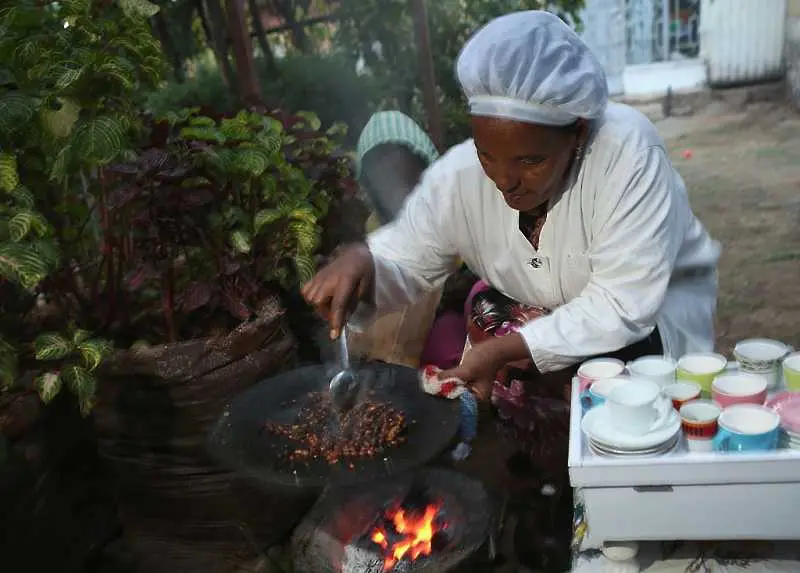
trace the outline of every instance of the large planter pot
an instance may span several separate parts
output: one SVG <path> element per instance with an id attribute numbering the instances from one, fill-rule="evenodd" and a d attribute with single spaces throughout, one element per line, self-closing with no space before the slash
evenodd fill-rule
<path id="1" fill-rule="evenodd" d="M 116 355 L 105 364 L 98 387 L 98 403 L 93 413 L 101 456 L 110 462 L 117 480 L 118 503 L 126 541 L 147 571 L 222 573 L 255 556 L 266 547 L 284 538 L 315 500 L 315 493 L 262 488 L 219 467 L 206 453 L 206 434 L 229 400 L 253 384 L 295 365 L 297 349 L 278 302 L 268 315 L 244 325 L 224 338 L 197 340 L 133 350 Z"/>

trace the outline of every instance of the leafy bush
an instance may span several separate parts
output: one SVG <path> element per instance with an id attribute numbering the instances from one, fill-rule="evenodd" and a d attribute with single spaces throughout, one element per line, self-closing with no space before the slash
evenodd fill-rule
<path id="1" fill-rule="evenodd" d="M 73 257 L 92 244 L 74 240 L 79 229 L 93 230 L 96 217 L 88 191 L 89 180 L 95 171 L 118 157 L 138 130 L 139 94 L 156 86 L 164 69 L 159 44 L 152 39 L 147 18 L 159 9 L 145 0 L 125 0 L 118 3 L 69 0 L 53 3 L 34 0 L 10 0 L 0 8 L 0 216 L 0 340 L 0 382 L 9 387 L 25 372 L 36 377 L 35 385 L 45 402 L 65 386 L 78 396 L 82 410 L 90 409 L 95 386 L 94 371 L 112 346 L 73 324 L 73 317 L 63 316 L 55 322 L 45 308 L 49 297 L 76 288 Z M 59 268 L 67 270 L 61 283 L 54 282 L 53 273 Z M 47 280 L 56 289 L 47 293 L 43 287 Z M 49 325 L 62 331 L 40 333 Z"/>
<path id="2" fill-rule="evenodd" d="M 278 76 L 267 76 L 260 61 L 256 58 L 256 67 L 260 72 L 261 86 L 265 101 L 269 106 L 284 109 L 301 109 L 311 111 L 319 117 L 324 127 L 329 127 L 338 122 L 344 122 L 348 127 L 348 142 L 353 143 L 380 98 L 380 87 L 372 77 L 358 75 L 353 64 L 339 56 L 291 55 L 278 61 Z M 148 107 L 156 116 L 182 107 L 211 106 L 220 111 L 229 112 L 234 111 L 237 105 L 218 69 L 212 64 L 201 60 L 197 64 L 194 75 L 183 84 L 170 82 L 148 95 Z"/>
<path id="3" fill-rule="evenodd" d="M 170 113 L 152 122 L 150 140 L 131 160 L 113 165 L 102 172 L 97 202 L 103 217 L 101 231 L 105 244 L 104 259 L 116 273 L 102 284 L 91 284 L 73 303 L 78 309 L 95 300 L 86 322 L 128 343 L 138 338 L 161 342 L 207 336 L 216 330 L 226 331 L 255 315 L 270 296 L 307 281 L 315 271 L 314 255 L 320 250 L 321 224 L 331 203 L 355 192 L 348 159 L 337 151 L 336 137 L 340 127 L 321 133 L 319 120 L 312 114 L 265 114 L 243 111 L 233 115 L 192 109 Z"/>

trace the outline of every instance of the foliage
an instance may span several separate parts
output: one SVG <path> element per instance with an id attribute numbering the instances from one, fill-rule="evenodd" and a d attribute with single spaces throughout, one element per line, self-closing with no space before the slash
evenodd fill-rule
<path id="1" fill-rule="evenodd" d="M 10 0 L 0 8 L 0 295 L 0 379 L 5 386 L 14 383 L 23 371 L 35 373 L 40 394 L 46 402 L 64 385 L 77 395 L 84 412 L 90 408 L 95 382 L 92 372 L 111 347 L 105 340 L 91 338 L 88 332 L 74 329 L 38 335 L 30 329 L 42 301 L 43 286 L 48 280 L 54 288 L 66 287 L 53 279 L 57 269 L 73 269 L 75 252 L 82 252 L 87 245 L 76 240 L 77 228 L 92 228 L 91 197 L 87 196 L 87 180 L 93 172 L 118 158 L 138 128 L 139 93 L 156 85 L 163 68 L 159 44 L 152 39 L 147 20 L 158 8 L 145 0 L 94 1 L 90 0 L 68 0 L 52 3 L 30 0 Z M 67 285 L 74 286 L 74 277 L 67 276 Z"/>
<path id="2" fill-rule="evenodd" d="M 265 65 L 261 58 L 256 58 L 256 66 L 260 73 L 262 91 L 265 100 L 272 106 L 287 109 L 301 109 L 313 112 L 320 118 L 323 126 L 328 127 L 338 122 L 344 122 L 348 127 L 348 143 L 353 143 L 380 97 L 381 91 L 376 81 L 369 76 L 359 76 L 351 62 L 340 56 L 291 55 L 277 61 L 278 75 L 264 73 Z M 216 66 L 203 59 L 197 59 L 194 75 L 183 83 L 168 82 L 148 96 L 148 107 L 156 116 L 182 107 L 211 106 L 220 111 L 231 112 L 236 109 L 236 103 Z"/>
<path id="3" fill-rule="evenodd" d="M 420 117 L 421 106 L 418 85 L 418 57 L 412 21 L 407 0 L 349 0 L 341 3 L 339 30 L 335 38 L 336 43 L 353 62 L 363 59 L 371 73 L 385 89 L 383 105 L 397 108 Z M 461 48 L 475 30 L 495 17 L 518 10 L 547 8 L 559 14 L 563 19 L 580 24 L 578 16 L 585 0 L 443 0 L 439 2 L 427 2 L 428 20 L 435 73 L 448 143 L 452 144 L 461 141 L 469 132 L 467 117 L 454 70 L 455 61 Z"/>
<path id="4" fill-rule="evenodd" d="M 69 298 L 70 314 L 87 310 L 83 323 L 129 343 L 132 337 L 172 341 L 208 334 L 209 328 L 229 329 L 254 315 L 267 296 L 309 280 L 314 270 L 314 255 L 319 251 L 321 226 L 331 201 L 353 192 L 349 160 L 338 152 L 335 138 L 342 128 L 337 125 L 326 133 L 319 131 L 320 121 L 312 114 L 283 115 L 242 111 L 234 115 L 191 109 L 171 113 L 150 123 L 150 141 L 130 160 L 112 165 L 101 172 L 96 199 L 102 222 L 104 280 L 100 283 L 85 273 L 85 289 Z"/>

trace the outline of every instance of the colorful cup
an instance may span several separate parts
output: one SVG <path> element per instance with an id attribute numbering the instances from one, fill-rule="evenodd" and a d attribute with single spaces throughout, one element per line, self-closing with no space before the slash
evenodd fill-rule
<path id="1" fill-rule="evenodd" d="M 715 353 L 694 353 L 685 355 L 679 359 L 677 366 L 676 377 L 678 381 L 694 382 L 700 385 L 702 395 L 707 398 L 710 397 L 712 383 L 715 378 L 724 371 L 727 365 L 727 359 L 722 355 Z"/>
<path id="2" fill-rule="evenodd" d="M 768 391 L 766 379 L 762 376 L 750 373 L 740 372 L 724 373 L 717 377 L 712 384 L 712 399 L 724 408 L 737 404 L 750 404 L 763 405 L 766 400 Z"/>
<path id="3" fill-rule="evenodd" d="M 800 352 L 795 352 L 785 358 L 782 365 L 784 381 L 787 389 L 791 391 L 800 391 Z"/>
<path id="4" fill-rule="evenodd" d="M 675 381 L 676 367 L 675 361 L 668 357 L 652 355 L 641 357 L 627 364 L 627 369 L 630 374 L 638 378 L 652 381 L 660 385 L 662 388 Z"/>
<path id="5" fill-rule="evenodd" d="M 720 405 L 708 400 L 697 400 L 684 404 L 680 409 L 681 425 L 690 452 L 713 452 L 712 441 L 718 430 L 718 419 L 722 411 Z"/>
<path id="6" fill-rule="evenodd" d="M 684 404 L 698 399 L 701 394 L 701 386 L 695 382 L 675 382 L 664 387 L 663 392 L 671 401 L 674 409 L 679 410 Z"/>
<path id="7" fill-rule="evenodd" d="M 596 358 L 587 361 L 582 364 L 577 371 L 577 375 L 579 382 L 579 388 L 582 393 L 593 383 L 599 380 L 613 378 L 620 376 L 625 371 L 625 365 L 622 361 L 612 358 Z"/>
<path id="8" fill-rule="evenodd" d="M 785 356 L 790 353 L 790 348 L 782 342 L 768 339 L 757 338 L 744 340 L 737 343 L 734 349 L 734 355 L 739 364 L 739 371 L 760 375 L 766 378 L 768 388 L 775 388 L 780 384 L 781 370 L 781 363 Z"/>
<path id="9" fill-rule="evenodd" d="M 780 432 L 780 419 L 777 413 L 766 407 L 753 404 L 737 404 L 724 409 L 718 418 L 719 430 L 713 440 L 713 451 L 728 452 L 770 451 L 777 448 Z"/>
<path id="10" fill-rule="evenodd" d="M 604 404 L 607 397 L 614 388 L 623 384 L 629 383 L 631 379 L 620 377 L 614 378 L 602 379 L 595 382 L 582 394 L 581 399 L 590 407 L 595 407 Z"/>
<path id="11" fill-rule="evenodd" d="M 662 393 L 660 387 L 656 383 L 644 380 L 635 380 L 615 387 L 606 398 L 606 406 L 609 410 L 611 422 L 618 430 L 631 435 L 640 436 L 663 427 L 672 412 L 669 401 Z"/>

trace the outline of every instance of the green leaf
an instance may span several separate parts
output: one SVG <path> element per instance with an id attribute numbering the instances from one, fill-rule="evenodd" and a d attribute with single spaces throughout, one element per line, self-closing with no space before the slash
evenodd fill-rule
<path id="1" fill-rule="evenodd" d="M 222 119 L 220 126 L 220 130 L 224 137 L 229 140 L 249 140 L 251 137 L 251 132 L 246 122 L 239 119 L 239 115 L 237 118 L 231 119 Z"/>
<path id="2" fill-rule="evenodd" d="M 289 218 L 308 223 L 309 224 L 314 225 L 318 222 L 318 218 L 313 209 L 309 207 L 302 207 L 293 210 L 290 214 Z"/>
<path id="3" fill-rule="evenodd" d="M 72 340 L 74 345 L 78 345 L 90 339 L 91 335 L 89 331 L 81 329 L 76 329 L 73 333 Z"/>
<path id="4" fill-rule="evenodd" d="M 160 8 L 156 5 L 146 0 L 118 0 L 118 4 L 124 13 L 128 16 L 134 18 L 149 18 L 155 15 L 159 12 Z"/>
<path id="5" fill-rule="evenodd" d="M 35 379 L 34 386 L 43 402 L 48 404 L 59 393 L 62 387 L 62 380 L 60 374 L 56 371 L 43 373 Z"/>
<path id="6" fill-rule="evenodd" d="M 47 259 L 40 254 L 33 245 L 22 243 L 0 243 L 0 276 L 8 279 L 18 281 L 24 288 L 30 288 L 34 286 L 49 273 L 50 269 Z"/>
<path id="7" fill-rule="evenodd" d="M 299 254 L 294 257 L 294 265 L 297 272 L 299 284 L 303 284 L 309 281 L 314 276 L 316 267 L 313 256 L 309 254 Z"/>
<path id="8" fill-rule="evenodd" d="M 13 216 L 8 223 L 8 228 L 10 239 L 14 242 L 18 242 L 26 236 L 30 230 L 32 225 L 32 213 L 29 211 L 22 211 Z"/>
<path id="9" fill-rule="evenodd" d="M 213 142 L 221 144 L 225 142 L 225 137 L 213 126 L 208 127 L 204 126 L 191 127 L 191 126 L 181 129 L 180 134 L 181 138 L 189 140 L 195 140 Z"/>
<path id="10" fill-rule="evenodd" d="M 62 62 L 56 75 L 55 87 L 60 90 L 65 90 L 80 79 L 86 69 L 86 67 L 73 62 Z"/>
<path id="11" fill-rule="evenodd" d="M 326 132 L 326 136 L 333 138 L 343 137 L 347 134 L 348 128 L 347 124 L 342 122 L 337 122 L 330 127 Z"/>
<path id="12" fill-rule="evenodd" d="M 318 131 L 321 127 L 321 122 L 319 118 L 315 113 L 306 111 L 301 111 L 296 113 L 296 115 L 303 119 L 305 127 L 310 130 L 314 131 Z"/>
<path id="13" fill-rule="evenodd" d="M 236 153 L 233 163 L 231 166 L 235 171 L 253 176 L 259 176 L 270 166 L 270 157 L 263 151 L 258 149 L 246 148 L 240 149 Z"/>
<path id="14" fill-rule="evenodd" d="M 16 91 L 12 91 L 4 93 L 0 97 L 0 133 L 7 134 L 22 129 L 27 128 L 27 124 L 31 119 L 36 111 L 38 104 L 37 100 Z"/>
<path id="15" fill-rule="evenodd" d="M 89 120 L 79 125 L 74 137 L 73 151 L 79 160 L 101 165 L 108 164 L 116 158 L 122 149 L 124 132 L 123 128 L 119 121 L 107 116 L 101 116 Z"/>
<path id="16" fill-rule="evenodd" d="M 313 224 L 307 222 L 293 221 L 289 223 L 288 228 L 297 245 L 298 251 L 311 254 L 316 248 L 318 244 L 318 228 Z"/>
<path id="17" fill-rule="evenodd" d="M 74 346 L 71 341 L 56 333 L 45 333 L 40 335 L 35 339 L 34 344 L 35 357 L 39 360 L 54 360 L 61 359 L 67 356 L 74 350 Z"/>
<path id="18" fill-rule="evenodd" d="M 261 145 L 269 156 L 273 156 L 280 151 L 283 143 L 282 137 L 280 133 L 270 132 L 264 132 L 257 135 L 256 138 L 257 142 Z"/>
<path id="19" fill-rule="evenodd" d="M 25 187 L 19 184 L 10 195 L 19 206 L 25 209 L 33 209 L 35 202 L 33 194 Z"/>
<path id="20" fill-rule="evenodd" d="M 270 225 L 281 219 L 283 217 L 283 213 L 278 209 L 264 209 L 256 213 L 253 224 L 254 230 L 254 235 L 258 235 L 261 230 L 266 226 Z"/>
<path id="21" fill-rule="evenodd" d="M 69 389 L 81 400 L 93 397 L 96 390 L 96 381 L 94 376 L 83 367 L 75 365 L 70 365 L 62 370 L 61 376 L 66 382 Z"/>
<path id="22" fill-rule="evenodd" d="M 0 190 L 10 192 L 14 190 L 19 183 L 19 176 L 17 168 L 17 161 L 15 155 L 8 153 L 0 153 Z"/>
<path id="23" fill-rule="evenodd" d="M 252 249 L 251 239 L 245 231 L 239 230 L 235 230 L 231 235 L 231 244 L 235 250 L 241 253 L 249 253 Z"/>
<path id="24" fill-rule="evenodd" d="M 77 349 L 81 356 L 87 369 L 92 372 L 102 363 L 103 359 L 111 353 L 112 347 L 110 343 L 104 340 L 98 339 L 93 339 L 81 342 L 77 344 Z"/>

